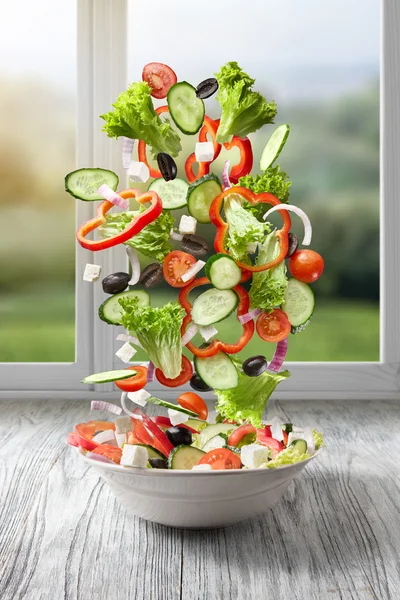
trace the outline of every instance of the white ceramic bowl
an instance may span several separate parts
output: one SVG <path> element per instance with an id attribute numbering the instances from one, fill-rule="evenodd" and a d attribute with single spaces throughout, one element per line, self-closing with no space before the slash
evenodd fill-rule
<path id="1" fill-rule="evenodd" d="M 295 464 L 273 469 L 211 471 L 207 472 L 139 469 L 129 468 L 98 462 L 84 456 L 83 452 L 79 450 L 82 459 L 89 465 L 98 471 L 102 478 L 107 482 L 117 499 L 137 516 L 168 526 L 182 528 L 215 528 L 229 526 L 263 513 L 278 502 L 291 482 L 297 475 L 319 452 L 309 459 Z"/>

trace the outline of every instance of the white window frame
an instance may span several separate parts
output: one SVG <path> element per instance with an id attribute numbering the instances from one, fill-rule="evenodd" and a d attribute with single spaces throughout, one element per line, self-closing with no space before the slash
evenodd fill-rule
<path id="1" fill-rule="evenodd" d="M 283 383 L 274 395 L 279 399 L 400 399 L 400 275 L 399 271 L 400 239 L 398 228 L 400 221 L 399 196 L 400 192 L 400 111 L 398 100 L 400 89 L 400 42 L 398 36 L 400 29 L 400 4 L 391 0 L 383 0 L 381 4 L 381 133 L 380 276 L 381 294 L 380 317 L 380 362 L 302 362 L 286 363 L 292 377 Z M 124 180 L 124 173 L 121 168 L 121 144 L 107 138 L 101 131 L 99 115 L 108 110 L 118 93 L 127 86 L 127 61 L 128 49 L 127 28 L 128 0 L 78 0 L 78 101 L 77 166 L 96 166 L 109 168 L 119 173 L 121 184 Z M 114 251 L 92 253 L 77 247 L 77 362 L 72 364 L 0 364 L 1 398 L 22 397 L 92 398 L 116 399 L 118 395 L 111 384 L 83 389 L 79 381 L 86 374 L 122 366 L 116 357 L 116 328 L 99 323 L 96 309 L 103 299 L 100 286 L 82 283 L 82 271 L 86 261 L 101 264 L 105 272 L 112 272 L 126 267 L 126 255 L 118 249 Z M 91 204 L 79 203 L 77 209 L 77 222 L 93 217 L 94 208 Z M 149 386 L 149 390 L 166 398 L 176 396 L 176 390 L 167 390 L 155 382 Z"/>

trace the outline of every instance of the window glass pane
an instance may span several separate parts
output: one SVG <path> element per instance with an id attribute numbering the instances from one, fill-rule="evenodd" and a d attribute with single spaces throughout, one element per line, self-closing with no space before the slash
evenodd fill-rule
<path id="1" fill-rule="evenodd" d="M 64 175 L 75 168 L 75 110 L 76 8 L 74 2 L 56 4 L 48 0 L 22 0 L 14 3 L 8 2 L 2 7 L 2 34 L 0 38 L 0 88 L 0 171 L 2 184 L 0 188 L 1 221 L 0 252 L 0 362 L 46 362 L 75 361 L 74 279 L 75 275 L 75 202 L 64 190 Z"/>
<path id="2" fill-rule="evenodd" d="M 290 123 L 291 131 L 287 144 L 277 161 L 293 182 L 290 199 L 310 215 L 314 227 L 312 247 L 325 257 L 325 274 L 313 287 L 316 298 L 316 309 L 310 325 L 303 333 L 290 336 L 288 359 L 298 361 L 379 361 L 379 35 L 380 27 L 379 2 L 368 0 L 362 4 L 362 19 L 358 0 L 339 0 L 333 4 L 315 0 L 254 0 L 245 12 L 240 0 L 204 1 L 200 11 L 207 19 L 200 18 L 197 4 L 169 1 L 168 11 L 160 0 L 149 3 L 130 2 L 129 81 L 140 79 L 143 66 L 150 61 L 166 62 L 175 70 L 180 80 L 187 80 L 195 85 L 214 74 L 226 61 L 235 60 L 256 80 L 255 88 L 278 103 L 277 124 Z M 253 172 L 259 172 L 258 159 L 273 126 L 266 126 L 251 136 L 255 158 Z M 234 340 L 240 333 L 240 328 L 233 317 L 218 325 L 225 340 Z M 165 284 L 153 290 L 154 303 L 162 303 L 178 295 Z M 245 354 L 273 354 L 255 334 Z M 197 135 L 184 139 L 180 173 L 185 159 L 194 149 Z M 206 113 L 215 118 L 221 110 L 213 97 L 206 101 Z M 219 174 L 228 152 L 223 151 L 211 170 Z M 297 217 L 292 216 L 293 230 L 301 236 L 302 228 Z M 212 239 L 213 226 L 199 228 L 198 232 Z M 232 165 L 239 156 L 231 153 L 229 157 Z"/>

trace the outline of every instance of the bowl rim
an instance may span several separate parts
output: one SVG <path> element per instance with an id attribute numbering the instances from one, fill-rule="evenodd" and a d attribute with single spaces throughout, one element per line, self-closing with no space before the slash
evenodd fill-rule
<path id="1" fill-rule="evenodd" d="M 188 470 L 158 469 L 143 469 L 130 467 L 126 467 L 116 464 L 107 463 L 91 459 L 85 455 L 85 451 L 79 447 L 76 449 L 78 454 L 88 465 L 101 468 L 110 471 L 144 477 L 167 477 L 214 476 L 227 476 L 232 475 L 237 476 L 241 473 L 244 477 L 256 474 L 268 473 L 272 474 L 283 470 L 292 469 L 301 465 L 306 465 L 320 454 L 324 447 L 322 446 L 309 458 L 296 463 L 280 466 L 273 469 L 265 468 L 243 469 L 215 470 L 198 471 Z"/>

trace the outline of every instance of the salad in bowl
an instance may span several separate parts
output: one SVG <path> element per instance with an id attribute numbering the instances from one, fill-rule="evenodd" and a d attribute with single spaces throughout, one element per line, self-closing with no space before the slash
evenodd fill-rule
<path id="1" fill-rule="evenodd" d="M 277 386 L 291 375 L 284 367 L 290 335 L 299 335 L 309 325 L 316 305 L 311 285 L 324 272 L 324 259 L 309 247 L 313 231 L 308 216 L 289 200 L 291 182 L 276 162 L 291 132 L 286 123 L 273 129 L 259 158 L 260 174 L 252 173 L 254 159 L 249 134 L 273 123 L 278 107 L 254 89 L 255 81 L 234 62 L 228 62 L 215 75 L 196 85 L 178 79 L 172 68 L 157 62 L 144 66 L 142 81 L 132 83 L 116 100 L 111 111 L 102 116 L 104 132 L 111 138 L 123 138 L 122 161 L 132 187 L 118 192 L 119 178 L 113 171 L 97 168 L 81 168 L 65 176 L 66 191 L 83 202 L 98 202 L 96 217 L 78 227 L 77 240 L 82 247 L 97 254 L 123 243 L 130 261 L 130 271 L 102 274 L 100 265 L 87 263 L 83 280 L 102 287 L 107 297 L 99 308 L 99 318 L 112 327 L 124 327 L 125 333 L 116 332 L 116 338 L 123 343 L 117 353 L 122 369 L 88 375 L 82 382 L 89 385 L 113 382 L 121 393 L 121 406 L 103 401 L 92 401 L 92 410 L 108 411 L 114 416 L 108 421 L 93 420 L 77 424 L 67 439 L 88 461 L 118 466 L 118 471 L 155 473 L 174 471 L 204 473 L 227 471 L 277 470 L 309 460 L 323 444 L 322 434 L 313 428 L 301 428 L 276 418 L 262 421 L 266 405 Z M 154 397 L 146 388 L 155 379 L 169 389 L 189 384 L 193 391 L 179 394 L 175 403 Z M 162 282 L 176 289 L 176 300 L 160 306 L 152 305 L 151 290 Z M 217 325 L 234 314 L 242 330 L 234 342 L 220 339 Z M 181 135 L 196 136 L 192 153 L 185 159 L 184 176 L 179 176 L 175 160 L 181 152 Z M 248 356 L 244 361 L 238 357 L 255 335 L 265 343 L 263 355 Z M 222 150 L 239 152 L 239 161 L 231 167 L 228 159 L 221 173 L 213 164 Z M 215 94 L 221 109 L 220 119 L 211 119 L 206 113 L 207 99 Z M 291 230 L 293 213 L 305 224 L 302 242 Z M 215 411 L 210 412 L 201 394 L 213 391 L 216 397 Z M 207 225 L 213 239 L 214 254 L 208 241 L 196 229 Z M 145 352 L 149 361 L 143 364 L 134 363 L 138 347 Z M 157 405 L 165 414 L 148 416 L 146 406 Z M 268 218 L 276 211 L 282 224 L 277 229 Z M 151 261 L 143 270 L 140 259 L 144 256 Z M 153 98 L 167 101 L 155 108 Z"/>

